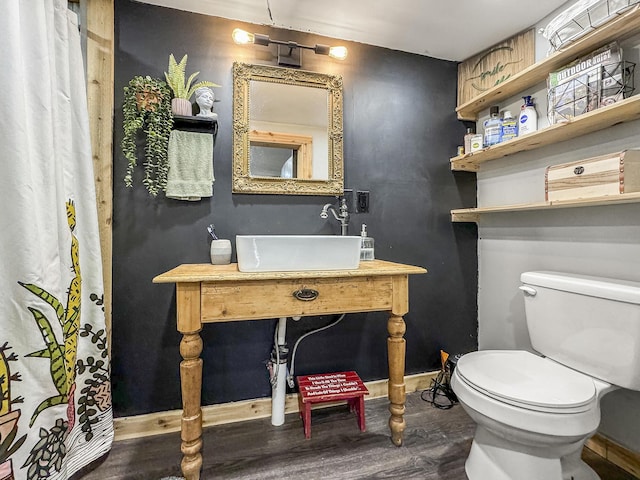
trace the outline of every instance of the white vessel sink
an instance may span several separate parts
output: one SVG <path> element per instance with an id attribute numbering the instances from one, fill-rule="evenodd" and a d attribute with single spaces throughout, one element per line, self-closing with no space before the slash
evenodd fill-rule
<path id="1" fill-rule="evenodd" d="M 238 269 L 242 272 L 303 271 L 326 270 L 338 270 L 357 269 L 359 265 L 360 251 L 360 236 L 302 235 L 237 235 L 236 240 L 236 248 L 238 264 Z"/>

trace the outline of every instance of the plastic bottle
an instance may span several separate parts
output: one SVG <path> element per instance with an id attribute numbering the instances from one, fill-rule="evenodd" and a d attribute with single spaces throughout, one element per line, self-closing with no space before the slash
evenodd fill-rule
<path id="1" fill-rule="evenodd" d="M 473 134 L 471 138 L 470 145 L 470 151 L 471 153 L 481 151 L 483 148 L 483 135 L 481 134 Z"/>
<path id="2" fill-rule="evenodd" d="M 466 154 L 471 153 L 471 146 L 472 138 L 474 134 L 472 128 L 467 128 L 467 132 L 464 136 L 464 153 Z"/>
<path id="3" fill-rule="evenodd" d="M 522 105 L 518 123 L 518 137 L 536 131 L 538 127 L 537 124 L 538 116 L 531 96 L 523 96 L 524 104 Z"/>
<path id="4" fill-rule="evenodd" d="M 499 116 L 499 106 L 492 106 L 490 109 L 490 118 L 484 122 L 483 126 L 484 128 L 484 146 L 486 147 L 500 143 L 501 123 L 502 123 Z"/>
<path id="5" fill-rule="evenodd" d="M 374 249 L 374 239 L 367 236 L 366 224 L 362 224 L 361 231 L 361 237 L 360 260 L 363 261 L 375 260 Z"/>
<path id="6" fill-rule="evenodd" d="M 517 128 L 518 123 L 517 119 L 513 116 L 509 110 L 504 110 L 501 128 L 501 142 L 507 141 L 517 137 Z"/>

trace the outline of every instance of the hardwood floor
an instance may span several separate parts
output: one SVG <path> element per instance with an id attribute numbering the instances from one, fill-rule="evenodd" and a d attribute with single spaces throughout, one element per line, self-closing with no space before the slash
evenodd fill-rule
<path id="1" fill-rule="evenodd" d="M 359 432 L 355 415 L 342 406 L 313 410 L 311 439 L 305 440 L 302 424 L 297 414 L 287 415 L 284 426 L 272 427 L 269 418 L 212 427 L 205 430 L 203 451 L 204 459 L 202 479 L 249 480 L 293 479 L 316 480 L 394 479 L 449 480 L 466 480 L 464 462 L 469 450 L 475 426 L 460 406 L 447 410 L 436 409 L 420 398 L 420 392 L 407 394 L 405 441 L 403 447 L 397 448 L 389 441 L 387 398 L 374 399 L 365 403 L 367 432 Z M 116 442 L 111 452 L 95 469 L 78 478 L 85 480 L 159 480 L 164 477 L 180 476 L 179 465 L 181 459 L 179 433 Z M 599 474 L 603 480 L 631 480 L 635 478 L 596 455 L 586 451 L 585 459 Z"/>

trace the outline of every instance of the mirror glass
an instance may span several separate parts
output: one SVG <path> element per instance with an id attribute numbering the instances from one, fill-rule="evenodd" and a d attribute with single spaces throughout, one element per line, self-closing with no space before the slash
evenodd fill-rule
<path id="1" fill-rule="evenodd" d="M 343 193 L 342 118 L 342 79 L 338 76 L 277 67 L 234 63 L 234 89 L 233 192 L 244 193 L 301 194 L 318 195 L 339 195 Z"/>

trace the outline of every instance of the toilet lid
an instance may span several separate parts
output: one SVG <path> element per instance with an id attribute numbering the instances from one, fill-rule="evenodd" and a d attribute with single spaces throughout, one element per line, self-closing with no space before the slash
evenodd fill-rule
<path id="1" fill-rule="evenodd" d="M 588 410 L 596 397 L 596 390 L 593 380 L 588 376 L 544 358 L 525 351 L 506 351 L 488 350 L 466 354 L 459 359 L 456 368 L 457 374 L 471 386 L 503 402 L 530 409 L 544 411 L 582 412 Z"/>

